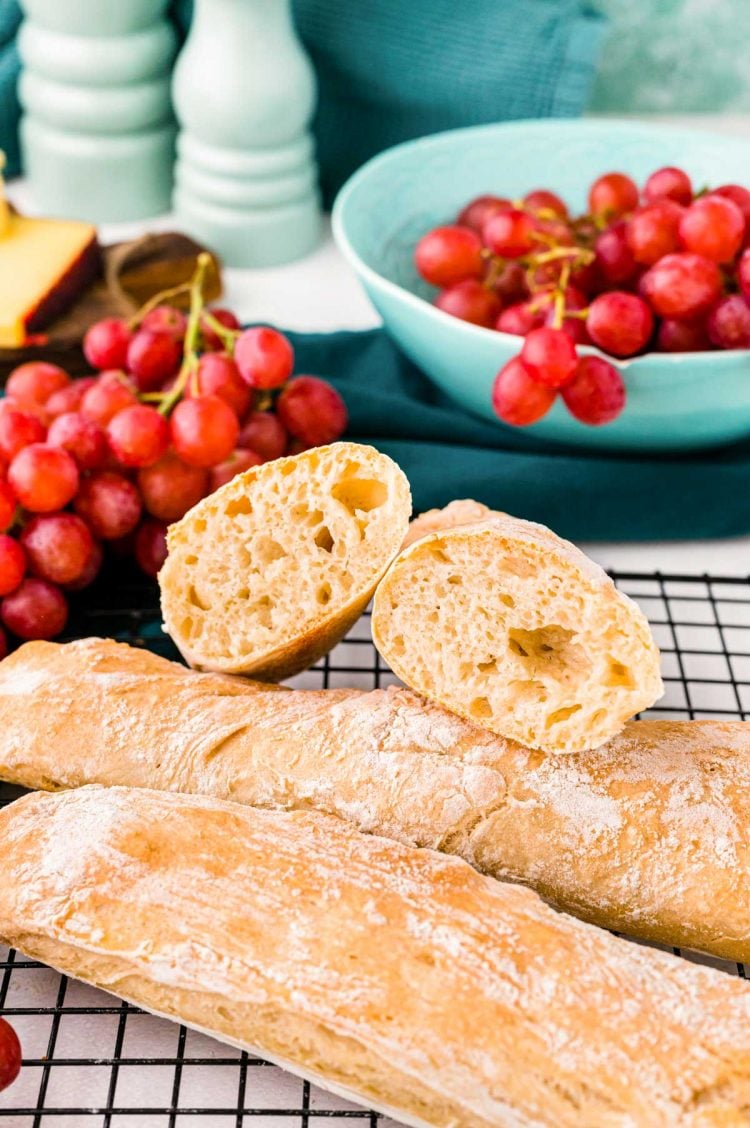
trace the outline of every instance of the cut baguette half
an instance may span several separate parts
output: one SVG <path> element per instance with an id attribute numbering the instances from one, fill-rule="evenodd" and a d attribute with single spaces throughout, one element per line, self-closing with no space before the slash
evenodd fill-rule
<path id="1" fill-rule="evenodd" d="M 502 736 L 550 753 L 568 753 L 596 748 L 619 733 L 627 719 L 653 704 L 663 691 L 659 670 L 659 654 L 642 611 L 617 589 L 602 569 L 572 545 L 542 526 L 498 514 L 476 523 L 432 533 L 410 545 L 397 557 L 377 590 L 372 619 L 373 637 L 379 652 L 410 688 Z"/>
<path id="2" fill-rule="evenodd" d="M 168 556 L 159 576 L 162 612 L 166 628 L 189 665 L 198 669 L 251 675 L 261 680 L 280 681 L 311 665 L 339 641 L 364 610 L 379 580 L 398 551 L 407 530 L 411 507 L 410 487 L 403 473 L 391 459 L 368 446 L 342 442 L 253 467 L 201 501 L 168 531 Z"/>

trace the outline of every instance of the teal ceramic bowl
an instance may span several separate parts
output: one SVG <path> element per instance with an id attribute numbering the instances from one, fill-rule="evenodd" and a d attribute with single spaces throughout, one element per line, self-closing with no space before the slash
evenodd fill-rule
<path id="1" fill-rule="evenodd" d="M 750 140 L 611 119 L 526 121 L 460 129 L 402 144 L 370 160 L 344 185 L 334 205 L 333 228 L 337 244 L 354 268 L 392 338 L 415 364 L 460 406 L 503 427 L 491 410 L 491 386 L 496 373 L 519 349 L 519 338 L 461 322 L 437 309 L 429 302 L 435 291 L 419 279 L 413 267 L 413 249 L 420 235 L 439 223 L 450 222 L 464 203 L 483 192 L 519 197 L 533 188 L 548 187 L 560 193 L 574 210 L 584 211 L 587 188 L 596 175 L 616 169 L 629 173 L 641 182 L 657 167 L 674 164 L 685 168 L 697 186 L 736 181 L 750 186 Z M 674 451 L 713 447 L 750 436 L 750 350 L 681 354 L 647 354 L 619 364 L 627 387 L 627 406 L 616 422 L 596 428 L 576 422 L 559 400 L 547 416 L 525 431 L 534 437 L 570 445 L 626 451 Z"/>

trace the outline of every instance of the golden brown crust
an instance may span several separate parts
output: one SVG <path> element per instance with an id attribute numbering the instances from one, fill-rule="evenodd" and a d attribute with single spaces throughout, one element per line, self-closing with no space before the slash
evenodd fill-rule
<path id="1" fill-rule="evenodd" d="M 750 960 L 750 725 L 742 722 L 635 721 L 603 749 L 569 756 L 545 756 L 493 735 L 402 689 L 293 691 L 214 674 L 198 674 L 147 652 L 92 638 L 71 644 L 29 643 L 0 664 L 0 778 L 30 787 L 58 789 L 89 783 L 118 784 L 206 794 L 256 806 L 315 809 L 337 815 L 370 832 L 456 854 L 491 875 L 529 884 L 554 904 L 592 922 L 656 942 L 700 949 L 728 959 Z"/>
<path id="2" fill-rule="evenodd" d="M 186 660 L 197 669 L 246 674 L 268 681 L 282 680 L 312 665 L 340 640 L 365 609 L 380 578 L 398 550 L 407 527 L 412 502 L 407 479 L 393 461 L 371 447 L 342 442 L 251 468 L 205 499 L 168 530 L 169 555 L 159 575 L 162 611 L 167 629 Z"/>
<path id="3" fill-rule="evenodd" d="M 398 1111 L 399 1117 L 436 1128 L 511 1128 L 533 1124 L 561 1128 L 647 1124 L 656 1128 L 746 1122 L 750 1114 L 750 988 L 716 971 L 631 944 L 548 909 L 532 891 L 486 879 L 459 860 L 362 834 L 339 820 L 309 812 L 273 813 L 199 797 L 127 789 L 86 788 L 56 796 L 30 795 L 0 813 L 0 853 L 7 867 L 0 892 L 0 940 L 88 982 L 260 1052 L 286 1059 L 297 1071 Z"/>
<path id="4" fill-rule="evenodd" d="M 491 516 L 506 516 L 500 511 L 492 510 L 483 504 L 470 499 L 455 499 L 444 507 L 423 512 L 411 521 L 402 548 L 431 533 L 467 524 L 471 524 Z"/>

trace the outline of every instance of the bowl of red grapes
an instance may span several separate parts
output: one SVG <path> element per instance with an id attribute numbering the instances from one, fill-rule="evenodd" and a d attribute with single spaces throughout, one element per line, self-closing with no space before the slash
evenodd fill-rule
<path id="1" fill-rule="evenodd" d="M 517 122 L 457 130 L 403 144 L 371 160 L 345 184 L 334 207 L 334 233 L 396 343 L 437 386 L 460 406 L 519 434 L 563 444 L 634 452 L 696 450 L 729 444 L 750 437 L 750 141 L 611 119 Z"/>
<path id="2" fill-rule="evenodd" d="M 131 558 L 148 577 L 155 577 L 167 556 L 166 530 L 200 500 L 237 475 L 270 460 L 338 440 L 347 425 L 347 410 L 334 386 L 315 375 L 296 374 L 293 346 L 285 335 L 266 325 L 243 328 L 232 310 L 203 306 L 202 277 L 207 261 L 201 259 L 194 280 L 184 287 L 191 306 L 187 314 L 158 296 L 129 319 L 107 318 L 90 325 L 81 346 L 92 373 L 75 379 L 59 365 L 31 360 L 10 372 L 0 403 L 0 660 L 20 641 L 55 638 L 66 631 L 71 600 L 96 580 L 108 558 Z"/>

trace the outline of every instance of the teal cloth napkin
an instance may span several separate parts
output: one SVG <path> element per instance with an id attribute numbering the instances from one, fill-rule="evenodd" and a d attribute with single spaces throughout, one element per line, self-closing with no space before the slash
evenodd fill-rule
<path id="1" fill-rule="evenodd" d="M 416 512 L 443 505 L 455 498 L 472 497 L 493 507 L 548 525 L 573 540 L 659 540 L 734 536 L 749 533 L 750 441 L 717 451 L 679 457 L 619 456 L 565 449 L 541 443 L 523 431 L 484 422 L 462 411 L 438 391 L 393 345 L 382 330 L 325 334 L 289 334 L 296 348 L 296 370 L 328 377 L 344 396 L 350 413 L 350 437 L 373 444 L 396 460 L 410 479 Z"/>
<path id="2" fill-rule="evenodd" d="M 585 107 L 592 84 L 605 20 L 589 11 L 585 0 L 473 0 L 469 5 L 444 0 L 293 0 L 294 17 L 318 74 L 319 100 L 314 126 L 324 199 L 329 203 L 344 180 L 368 157 L 399 141 L 452 127 L 515 118 L 579 115 Z M 15 92 L 18 63 L 14 40 L 20 16 L 17 0 L 0 0 L 0 146 L 9 152 L 9 172 L 18 172 L 16 130 L 18 107 Z M 174 0 L 171 11 L 182 33 L 190 26 L 192 0 Z"/>

